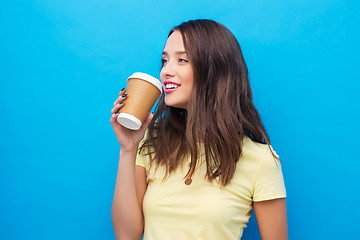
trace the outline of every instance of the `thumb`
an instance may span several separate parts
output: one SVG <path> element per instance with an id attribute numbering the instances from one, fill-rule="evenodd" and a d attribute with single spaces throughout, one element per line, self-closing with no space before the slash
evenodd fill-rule
<path id="1" fill-rule="evenodd" d="M 141 128 L 145 130 L 146 130 L 152 119 L 154 115 L 153 113 L 150 113 L 145 121 L 142 125 Z"/>

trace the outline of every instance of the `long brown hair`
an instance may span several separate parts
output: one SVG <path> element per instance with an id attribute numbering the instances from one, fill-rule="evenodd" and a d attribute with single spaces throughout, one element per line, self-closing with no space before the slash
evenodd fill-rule
<path id="1" fill-rule="evenodd" d="M 220 185 L 224 186 L 230 183 L 236 168 L 236 164 L 242 154 L 242 142 L 245 135 L 249 137 L 256 142 L 267 144 L 270 148 L 270 140 L 263 125 L 258 112 L 254 104 L 248 76 L 248 70 L 239 44 L 234 35 L 223 25 L 214 21 L 205 19 L 199 19 L 185 22 L 173 28 L 169 33 L 168 37 L 175 31 L 181 31 L 184 47 L 194 72 L 194 85 L 192 94 L 188 102 L 188 110 L 166 106 L 163 95 L 157 105 L 153 119 L 148 128 L 148 134 L 140 150 L 146 148 L 152 162 L 166 167 L 166 175 L 170 174 L 181 164 L 185 157 L 190 155 L 191 159 L 188 172 L 184 179 L 189 180 L 194 174 L 200 153 L 197 143 L 203 143 L 207 169 L 206 178 L 210 181 L 218 178 Z"/>

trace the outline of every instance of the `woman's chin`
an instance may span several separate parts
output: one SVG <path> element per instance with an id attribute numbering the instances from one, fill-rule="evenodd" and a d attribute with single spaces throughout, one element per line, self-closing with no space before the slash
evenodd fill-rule
<path id="1" fill-rule="evenodd" d="M 185 109 L 186 111 L 186 106 L 182 105 L 184 104 L 169 103 L 165 102 L 166 106 L 171 107 Z"/>

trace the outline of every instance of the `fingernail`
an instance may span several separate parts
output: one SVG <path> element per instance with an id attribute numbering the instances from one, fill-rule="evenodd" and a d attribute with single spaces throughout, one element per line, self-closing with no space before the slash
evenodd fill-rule
<path id="1" fill-rule="evenodd" d="M 124 94 L 120 97 L 124 97 L 123 98 L 127 96 L 129 94 Z"/>
<path id="2" fill-rule="evenodd" d="M 119 101 L 119 105 L 123 104 L 124 102 L 125 101 L 121 101 L 120 103 Z"/>
<path id="3" fill-rule="evenodd" d="M 125 88 L 122 88 L 121 91 L 125 90 Z"/>
<path id="4" fill-rule="evenodd" d="M 115 114 L 119 113 L 119 109 L 116 113 L 115 111 Z"/>

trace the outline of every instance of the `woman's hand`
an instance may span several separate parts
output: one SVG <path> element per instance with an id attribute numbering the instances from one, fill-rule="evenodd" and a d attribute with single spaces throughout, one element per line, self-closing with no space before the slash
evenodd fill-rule
<path id="1" fill-rule="evenodd" d="M 111 111 L 112 115 L 110 119 L 110 122 L 113 128 L 115 134 L 122 150 L 127 151 L 137 151 L 139 143 L 143 138 L 146 130 L 154 114 L 149 114 L 145 122 L 144 122 L 139 130 L 131 130 L 124 127 L 116 120 L 119 114 L 119 110 L 124 106 L 127 95 L 125 89 L 120 91 L 118 99 L 114 103 L 114 107 Z"/>

